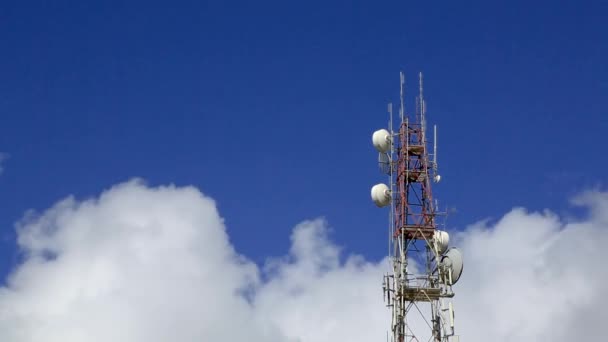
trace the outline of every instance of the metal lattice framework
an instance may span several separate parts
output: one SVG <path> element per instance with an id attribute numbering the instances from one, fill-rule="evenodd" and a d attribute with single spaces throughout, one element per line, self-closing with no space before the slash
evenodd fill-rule
<path id="1" fill-rule="evenodd" d="M 433 160 L 431 160 L 426 137 L 426 105 L 423 95 L 422 73 L 419 74 L 419 95 L 416 100 L 416 112 L 413 120 L 406 116 L 403 100 L 404 76 L 401 72 L 401 84 L 400 123 L 397 132 L 393 131 L 393 107 L 389 104 L 391 148 L 380 160 L 381 166 L 388 175 L 390 183 L 391 205 L 389 216 L 389 253 L 391 264 L 391 273 L 385 275 L 383 286 L 387 305 L 392 311 L 391 334 L 391 342 L 416 341 L 457 341 L 459 337 L 454 334 L 454 310 L 450 299 L 454 296 L 451 269 L 441 264 L 442 256 L 435 241 L 437 230 L 437 217 L 443 214 L 438 211 L 433 199 L 431 185 L 440 179 L 437 173 L 436 138 L 434 145 Z"/>

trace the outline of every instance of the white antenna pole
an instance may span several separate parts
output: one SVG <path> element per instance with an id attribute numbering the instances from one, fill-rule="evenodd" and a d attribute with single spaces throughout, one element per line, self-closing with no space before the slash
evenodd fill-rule
<path id="1" fill-rule="evenodd" d="M 436 173 L 438 168 L 437 159 L 437 125 L 434 125 L 434 151 L 433 156 L 434 160 L 433 165 L 434 165 L 435 173 Z"/>
<path id="2" fill-rule="evenodd" d="M 389 122 L 389 131 L 391 135 L 391 139 L 392 139 L 393 131 L 393 104 L 391 103 L 388 104 Z"/>
<path id="3" fill-rule="evenodd" d="M 419 95 L 421 122 L 421 127 L 423 134 L 425 138 L 424 141 L 426 141 L 426 130 L 425 109 L 425 104 L 423 94 L 423 76 L 422 72 L 419 72 Z"/>
<path id="4" fill-rule="evenodd" d="M 389 185 L 391 194 L 394 194 L 393 168 L 394 146 L 393 142 L 394 138 L 393 123 L 393 104 L 389 103 L 388 107 L 389 117 L 389 129 L 391 142 L 390 144 L 390 148 L 388 152 L 389 156 L 388 160 L 389 166 Z M 394 205 L 392 200 L 391 202 L 391 208 L 389 212 L 389 227 L 388 250 L 388 256 L 390 257 L 392 252 L 391 248 L 392 242 L 392 237 L 394 234 Z"/>
<path id="5" fill-rule="evenodd" d="M 402 123 L 404 119 L 404 85 L 405 79 L 404 74 L 401 70 L 400 75 L 400 117 Z"/>

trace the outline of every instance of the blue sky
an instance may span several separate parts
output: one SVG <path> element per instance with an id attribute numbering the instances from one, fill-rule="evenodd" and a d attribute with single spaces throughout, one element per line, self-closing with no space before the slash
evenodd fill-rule
<path id="1" fill-rule="evenodd" d="M 441 203 L 458 209 L 449 219 L 449 229 L 458 229 L 486 217 L 498 218 L 514 206 L 569 212 L 568 198 L 584 189 L 601 186 L 606 182 L 605 134 L 608 130 L 608 68 L 607 5 L 600 2 L 416 2 L 179 2 L 46 2 L 26 1 L 3 4 L 0 13 L 0 75 L 0 151 L 10 155 L 0 176 L 0 275 L 4 276 L 16 261 L 14 225 L 28 209 L 43 210 L 70 193 L 84 199 L 135 176 L 154 184 L 194 185 L 216 200 L 236 249 L 256 261 L 286 252 L 291 227 L 304 219 L 325 216 L 334 228 L 333 239 L 348 250 L 377 260 L 386 253 L 386 211 L 375 209 L 369 198 L 369 186 L 385 179 L 377 171 L 370 133 L 386 124 L 386 102 L 398 100 L 399 70 L 406 72 L 409 105 L 412 109 L 416 72 L 424 71 L 429 122 L 439 124 L 441 181 L 434 189 Z"/>

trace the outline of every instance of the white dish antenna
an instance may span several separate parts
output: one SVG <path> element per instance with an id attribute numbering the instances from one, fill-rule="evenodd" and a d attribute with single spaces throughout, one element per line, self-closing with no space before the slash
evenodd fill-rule
<path id="1" fill-rule="evenodd" d="M 389 205 L 391 202 L 392 197 L 391 192 L 387 185 L 381 183 L 373 186 L 371 190 L 371 197 L 374 203 L 379 207 L 383 207 Z"/>
<path id="2" fill-rule="evenodd" d="M 373 144 L 377 151 L 381 153 L 385 153 L 389 151 L 391 146 L 392 139 L 390 133 L 385 129 L 381 129 L 376 131 L 375 131 L 372 136 L 372 140 Z"/>
<path id="3" fill-rule="evenodd" d="M 448 249 L 449 239 L 449 235 L 446 231 L 436 230 L 433 238 L 435 243 L 435 245 L 439 254 L 443 254 Z"/>
<path id="4" fill-rule="evenodd" d="M 446 285 L 454 285 L 459 279 L 462 274 L 463 268 L 463 260 L 462 253 L 457 249 L 452 247 L 443 255 L 440 262 L 445 271 L 449 271 L 449 274 L 446 274 Z"/>

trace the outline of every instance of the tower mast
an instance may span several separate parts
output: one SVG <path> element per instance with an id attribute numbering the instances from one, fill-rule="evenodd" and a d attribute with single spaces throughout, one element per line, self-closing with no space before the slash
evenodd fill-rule
<path id="1" fill-rule="evenodd" d="M 404 75 L 400 72 L 400 123 L 397 131 L 393 131 L 392 122 L 392 110 L 390 110 L 389 131 L 384 129 L 374 132 L 372 139 L 374 145 L 380 154 L 381 169 L 388 175 L 390 187 L 380 183 L 372 188 L 372 199 L 378 207 L 390 206 L 389 219 L 389 257 L 391 265 L 391 272 L 384 276 L 383 287 L 385 300 L 392 313 L 390 331 L 393 342 L 432 340 L 436 342 L 454 341 L 459 339 L 454 330 L 454 314 L 451 299 L 454 295 L 453 286 L 458 280 L 462 272 L 462 255 L 457 248 L 448 248 L 449 236 L 447 232 L 438 229 L 437 217 L 442 215 L 433 204 L 432 181 L 438 182 L 440 178 L 437 172 L 435 145 L 433 152 L 433 160 L 430 159 L 426 136 L 426 104 L 423 93 L 423 76 L 419 73 L 419 94 L 416 100 L 416 110 L 413 120 L 406 116 L 403 98 Z"/>

